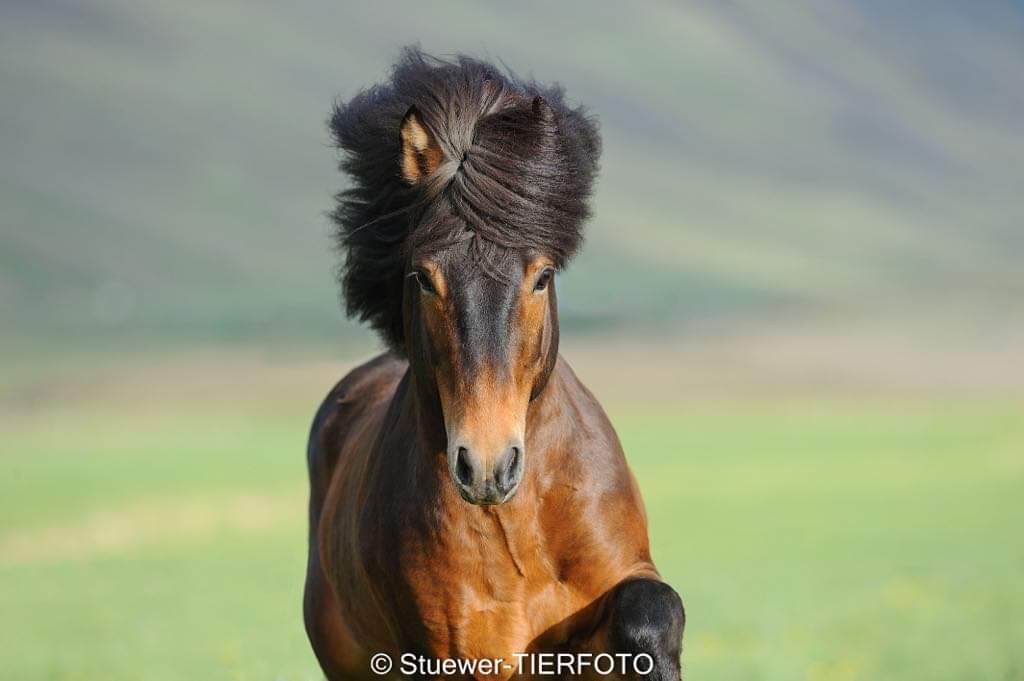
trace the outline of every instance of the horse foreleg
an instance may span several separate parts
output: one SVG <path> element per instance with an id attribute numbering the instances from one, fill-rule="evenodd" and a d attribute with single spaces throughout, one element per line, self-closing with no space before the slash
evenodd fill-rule
<path id="1" fill-rule="evenodd" d="M 680 660 L 685 617 L 682 600 L 672 587 L 661 581 L 649 578 L 632 578 L 622 582 L 607 594 L 599 626 L 585 641 L 573 646 L 576 652 L 587 652 L 594 656 L 594 661 L 600 663 L 595 657 L 604 653 L 603 664 L 610 664 L 609 656 L 615 659 L 616 676 L 625 679 L 642 679 L 648 681 L 679 681 L 681 674 Z M 608 675 L 602 672 L 599 678 L 608 679 Z"/>

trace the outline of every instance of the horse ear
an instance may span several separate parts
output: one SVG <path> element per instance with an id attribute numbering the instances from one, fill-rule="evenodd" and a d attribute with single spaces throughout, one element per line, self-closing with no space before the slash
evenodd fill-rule
<path id="1" fill-rule="evenodd" d="M 555 116 L 554 112 L 544 97 L 537 95 L 532 102 L 532 111 L 536 117 L 546 122 L 552 122 Z"/>
<path id="2" fill-rule="evenodd" d="M 403 117 L 400 128 L 400 136 L 401 148 L 400 165 L 402 177 L 411 185 L 416 185 L 426 180 L 443 161 L 443 153 L 435 137 L 424 124 L 417 108 L 413 104 Z"/>

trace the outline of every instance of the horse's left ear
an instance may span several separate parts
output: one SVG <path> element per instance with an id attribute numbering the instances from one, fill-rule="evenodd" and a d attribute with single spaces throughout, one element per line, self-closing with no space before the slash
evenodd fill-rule
<path id="1" fill-rule="evenodd" d="M 532 102 L 531 108 L 535 116 L 546 122 L 551 122 L 554 120 L 555 116 L 554 112 L 544 97 L 537 95 Z"/>
<path id="2" fill-rule="evenodd" d="M 412 186 L 425 182 L 443 161 L 444 155 L 435 137 L 424 124 L 417 107 L 413 104 L 403 118 L 400 128 L 400 136 L 401 148 L 400 165 L 402 177 Z"/>

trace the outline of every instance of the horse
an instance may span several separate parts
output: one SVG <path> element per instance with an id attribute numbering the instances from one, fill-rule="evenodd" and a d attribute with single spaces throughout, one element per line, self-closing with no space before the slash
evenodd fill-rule
<path id="1" fill-rule="evenodd" d="M 644 505 L 615 431 L 599 403 L 560 355 L 556 277 L 580 246 L 601 148 L 597 125 L 585 108 L 569 106 L 559 85 L 540 85 L 468 56 L 440 59 L 407 47 L 387 82 L 362 91 L 347 103 L 335 103 L 329 124 L 349 186 L 337 195 L 332 215 L 343 260 L 339 276 L 348 314 L 369 323 L 386 345 L 385 352 L 348 373 L 329 392 L 314 417 L 307 450 L 310 483 L 308 563 L 304 596 L 304 626 L 327 679 L 381 678 L 378 655 L 388 655 L 391 677 L 547 678 L 556 654 L 562 676 L 679 679 L 685 614 L 681 598 L 661 578 L 651 558 Z M 476 668 L 438 666 L 465 660 L 495 661 Z"/>

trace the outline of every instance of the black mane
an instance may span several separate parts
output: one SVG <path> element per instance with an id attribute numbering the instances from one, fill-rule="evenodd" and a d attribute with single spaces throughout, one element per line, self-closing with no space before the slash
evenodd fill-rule
<path id="1" fill-rule="evenodd" d="M 342 156 L 340 168 L 350 176 L 350 187 L 339 193 L 332 217 L 336 224 L 338 245 L 345 255 L 340 277 L 348 314 L 369 322 L 393 350 L 403 351 L 402 310 L 403 275 L 410 248 L 439 250 L 468 239 L 479 263 L 499 277 L 497 264 L 512 250 L 529 249 L 548 255 L 562 268 L 579 248 L 600 149 L 596 124 L 582 108 L 569 108 L 560 87 L 523 81 L 488 64 L 463 56 L 448 62 L 407 47 L 387 82 L 364 90 L 346 104 L 335 105 L 329 126 Z M 444 152 L 444 161 L 420 187 L 409 187 L 400 174 L 400 123 L 413 104 Z"/>

